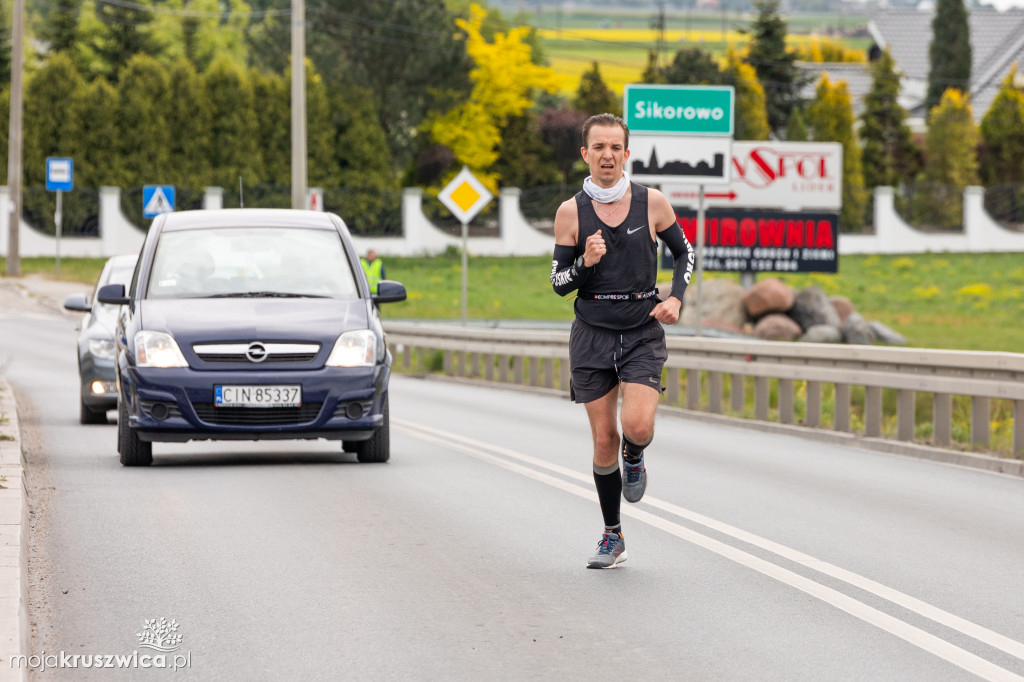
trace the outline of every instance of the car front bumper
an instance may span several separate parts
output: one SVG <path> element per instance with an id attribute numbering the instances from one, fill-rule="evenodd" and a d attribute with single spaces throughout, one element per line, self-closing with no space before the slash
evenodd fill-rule
<path id="1" fill-rule="evenodd" d="M 383 423 L 383 408 L 390 371 L 386 364 L 362 368 L 332 368 L 268 373 L 264 371 L 199 371 L 189 368 L 128 368 L 121 376 L 120 394 L 128 407 L 129 425 L 144 442 L 183 442 L 191 440 L 229 440 L 324 439 L 354 441 L 369 439 Z M 302 403 L 300 407 L 278 408 L 227 408 L 214 406 L 214 387 L 218 385 L 276 385 L 297 384 L 302 385 Z"/>

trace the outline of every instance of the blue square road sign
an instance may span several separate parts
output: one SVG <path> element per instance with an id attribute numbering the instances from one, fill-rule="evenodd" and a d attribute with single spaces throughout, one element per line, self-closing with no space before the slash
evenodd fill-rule
<path id="1" fill-rule="evenodd" d="M 50 157 L 46 159 L 46 189 L 49 191 L 65 191 L 69 192 L 73 190 L 73 160 L 69 158 Z"/>
<path id="2" fill-rule="evenodd" d="M 143 218 L 153 218 L 163 213 L 175 211 L 175 188 L 171 185 L 159 186 L 161 185 L 146 185 L 143 189 Z"/>

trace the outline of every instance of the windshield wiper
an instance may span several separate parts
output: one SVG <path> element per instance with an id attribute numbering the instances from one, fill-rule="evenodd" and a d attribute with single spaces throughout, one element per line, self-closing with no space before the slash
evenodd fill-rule
<path id="1" fill-rule="evenodd" d="M 214 294 L 205 297 L 208 298 L 229 298 L 233 297 L 246 298 L 328 298 L 323 295 L 268 291 L 267 291 L 259 291 L 255 292 L 241 292 Z"/>

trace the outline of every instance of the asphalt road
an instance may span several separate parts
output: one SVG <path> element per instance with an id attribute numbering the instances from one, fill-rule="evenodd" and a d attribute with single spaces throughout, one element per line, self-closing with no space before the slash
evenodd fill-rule
<path id="1" fill-rule="evenodd" d="M 187 654 L 189 667 L 179 670 L 56 669 L 33 679 L 126 679 L 267 680 L 591 680 L 1016 680 L 1024 678 L 1024 502 L 1024 479 L 662 415 L 648 457 L 650 484 L 642 504 L 623 506 L 629 560 L 614 572 L 585 570 L 602 528 L 589 466 L 589 433 L 583 409 L 558 396 L 398 376 L 392 383 L 392 460 L 384 465 L 360 465 L 331 442 L 156 444 L 150 469 L 124 469 L 117 463 L 114 426 L 79 426 L 72 319 L 63 315 L 0 311 L 0 362 L 18 395 L 33 509 L 30 562 L 32 653 L 132 655 L 147 619 L 175 619 L 182 646 L 165 661 Z"/>

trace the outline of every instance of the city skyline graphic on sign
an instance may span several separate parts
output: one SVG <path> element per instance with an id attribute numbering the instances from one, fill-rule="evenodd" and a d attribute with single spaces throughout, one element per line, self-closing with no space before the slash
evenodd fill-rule
<path id="1" fill-rule="evenodd" d="M 667 161 L 664 165 L 659 165 L 656 148 L 652 148 L 650 158 L 646 164 L 641 160 L 632 161 L 631 172 L 635 175 L 656 175 L 718 177 L 725 177 L 725 155 L 721 153 L 714 153 L 714 164 L 709 164 L 706 160 L 702 160 L 695 164 L 680 160 Z"/>

